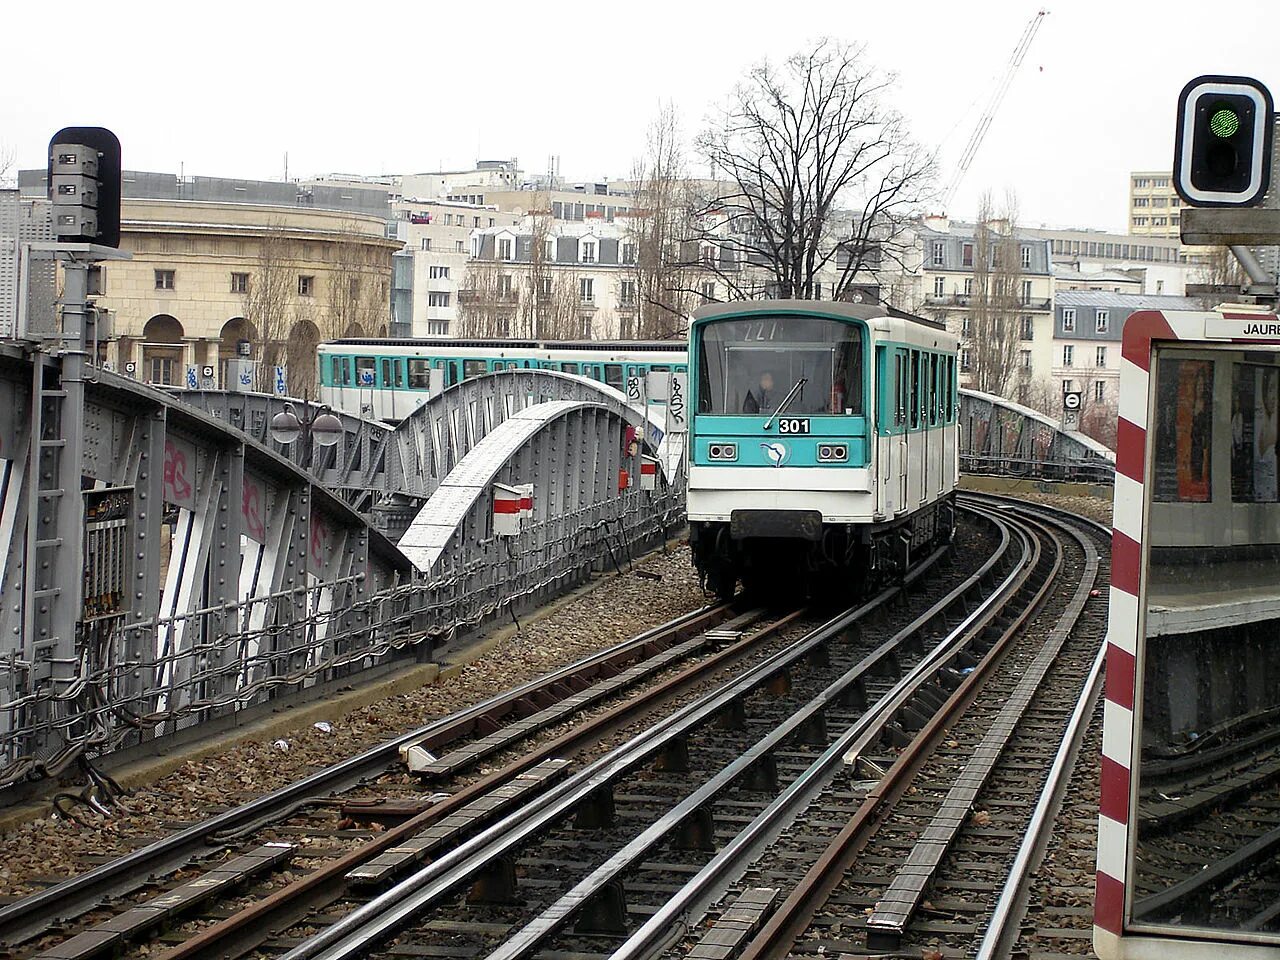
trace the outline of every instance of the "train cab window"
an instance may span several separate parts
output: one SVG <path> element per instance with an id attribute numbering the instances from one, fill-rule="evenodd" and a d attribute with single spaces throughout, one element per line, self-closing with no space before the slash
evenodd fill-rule
<path id="1" fill-rule="evenodd" d="M 604 364 L 604 379 L 607 384 L 619 390 L 623 389 L 625 379 L 622 365 L 618 364 Z"/>
<path id="2" fill-rule="evenodd" d="M 579 364 L 575 362 L 560 362 L 560 371 L 573 374 L 579 374 Z"/>
<path id="3" fill-rule="evenodd" d="M 356 383 L 360 386 L 373 386 L 376 378 L 376 360 L 372 357 L 355 357 Z"/>
<path id="4" fill-rule="evenodd" d="M 408 384 L 411 389 L 429 389 L 430 385 L 429 364 L 427 360 L 419 358 L 409 358 L 408 363 Z"/>
<path id="5" fill-rule="evenodd" d="M 463 379 L 469 379 L 483 375 L 488 372 L 488 365 L 486 360 L 463 360 Z"/>
<path id="6" fill-rule="evenodd" d="M 697 328 L 699 413 L 754 415 L 774 413 L 789 395 L 788 415 L 831 414 L 863 416 L 865 405 L 863 393 L 863 327 L 822 317 L 764 316 L 741 319 L 714 320 Z M 668 365 L 654 365 L 651 370 L 665 372 L 672 368 Z"/>

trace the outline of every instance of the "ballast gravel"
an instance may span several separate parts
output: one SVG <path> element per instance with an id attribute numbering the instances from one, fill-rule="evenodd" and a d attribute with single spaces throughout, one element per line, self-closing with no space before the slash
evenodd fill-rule
<path id="1" fill-rule="evenodd" d="M 220 756 L 189 760 L 171 774 L 131 793 L 124 801 L 128 808 L 107 819 L 79 807 L 84 824 L 47 815 L 0 834 L 0 902 L 11 901 L 160 838 L 178 828 L 259 796 L 387 740 L 712 602 L 701 590 L 686 546 L 644 556 L 618 576 L 609 577 L 505 639 L 446 679 L 286 733 L 239 743 Z"/>

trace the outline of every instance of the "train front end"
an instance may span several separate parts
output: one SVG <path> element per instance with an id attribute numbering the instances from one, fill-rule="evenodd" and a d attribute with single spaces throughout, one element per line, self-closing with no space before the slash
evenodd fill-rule
<path id="1" fill-rule="evenodd" d="M 694 561 L 708 588 L 722 596 L 731 596 L 739 579 L 749 589 L 845 575 L 865 562 L 865 544 L 859 532 L 875 511 L 872 463 L 870 331 L 867 320 L 884 315 L 877 307 L 809 301 L 772 301 L 705 306 L 696 312 L 690 330 L 691 409 L 688 512 Z"/>

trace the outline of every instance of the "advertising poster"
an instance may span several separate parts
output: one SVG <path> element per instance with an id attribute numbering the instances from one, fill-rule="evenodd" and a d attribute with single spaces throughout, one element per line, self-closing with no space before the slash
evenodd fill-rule
<path id="1" fill-rule="evenodd" d="M 1158 420 L 1153 469 L 1156 500 L 1168 502 L 1208 502 L 1210 498 L 1209 474 L 1212 433 L 1213 364 L 1205 360 L 1165 360 L 1160 363 L 1158 378 L 1157 415 Z"/>
<path id="2" fill-rule="evenodd" d="M 1250 364 L 1233 364 L 1233 371 L 1231 428 L 1232 432 L 1232 499 L 1237 502 L 1276 502 L 1280 497 L 1280 476 L 1277 469 L 1277 447 L 1280 440 L 1280 368 Z"/>

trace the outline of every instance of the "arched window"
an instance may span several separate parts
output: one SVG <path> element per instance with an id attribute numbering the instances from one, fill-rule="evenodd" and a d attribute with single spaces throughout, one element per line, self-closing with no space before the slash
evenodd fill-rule
<path id="1" fill-rule="evenodd" d="M 143 366 L 142 375 L 145 382 L 162 385 L 176 385 L 182 382 L 186 372 L 183 366 L 184 331 L 180 322 L 170 315 L 160 314 L 149 319 L 143 328 Z"/>

